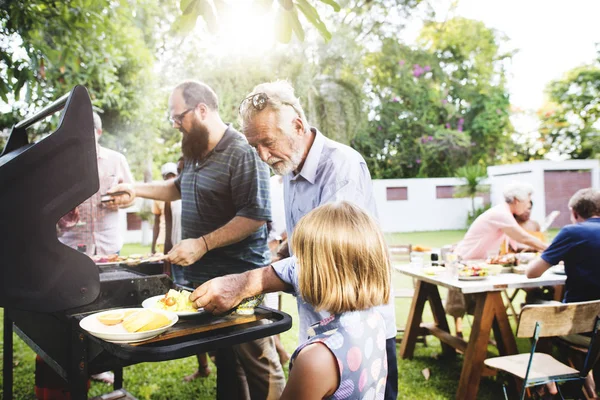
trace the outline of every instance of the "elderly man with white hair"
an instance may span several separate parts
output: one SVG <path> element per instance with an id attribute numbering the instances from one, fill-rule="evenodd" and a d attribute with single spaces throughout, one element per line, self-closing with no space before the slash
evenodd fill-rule
<path id="1" fill-rule="evenodd" d="M 454 252 L 464 260 L 484 259 L 490 251 L 497 251 L 506 237 L 539 251 L 543 251 L 547 246 L 540 240 L 526 232 L 519 224 L 514 217 L 527 212 L 530 206 L 533 189 L 531 185 L 521 182 L 514 182 L 504 187 L 503 193 L 505 201 L 491 208 L 482 214 L 472 223 L 463 239 L 457 246 Z"/>
<path id="2" fill-rule="evenodd" d="M 345 200 L 355 203 L 376 218 L 377 214 L 370 174 L 364 158 L 352 148 L 329 139 L 309 124 L 301 105 L 290 84 L 284 81 L 259 84 L 241 103 L 240 112 L 243 123 L 243 132 L 262 160 L 268 164 L 276 174 L 283 176 L 285 213 L 288 238 L 292 237 L 294 228 L 302 217 L 315 208 L 326 203 Z M 225 311 L 239 303 L 243 298 L 262 293 L 278 291 L 288 291 L 298 293 L 298 269 L 295 257 L 290 257 L 265 267 L 237 275 L 232 275 L 214 279 L 197 288 L 190 298 L 199 307 L 211 306 L 212 310 Z M 388 305 L 377 307 L 386 324 L 386 337 L 388 374 L 385 395 L 385 399 L 397 399 L 398 378 L 395 345 L 396 328 L 392 296 Z M 326 312 L 318 312 L 298 297 L 301 343 L 308 339 L 309 327 L 329 316 Z"/>
<path id="3" fill-rule="evenodd" d="M 485 259 L 489 252 L 498 252 L 507 237 L 530 248 L 540 251 L 546 250 L 547 245 L 540 240 L 523 229 L 514 217 L 527 212 L 530 206 L 533 189 L 531 185 L 521 182 L 514 182 L 504 187 L 503 193 L 505 201 L 487 210 L 476 219 L 469 228 L 463 239 L 456 247 L 454 251 L 463 261 Z M 458 291 L 450 290 L 446 302 L 446 312 L 455 318 L 456 334 L 462 336 L 462 319 L 471 300 Z"/>

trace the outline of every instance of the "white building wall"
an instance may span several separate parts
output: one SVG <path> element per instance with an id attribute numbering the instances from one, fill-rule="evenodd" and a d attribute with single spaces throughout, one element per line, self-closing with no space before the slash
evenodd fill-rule
<path id="1" fill-rule="evenodd" d="M 470 198 L 436 199 L 436 186 L 459 186 L 463 184 L 463 180 L 456 178 L 416 178 L 414 179 L 399 179 L 373 180 L 373 192 L 377 205 L 381 225 L 384 232 L 405 232 L 465 229 L 467 216 L 471 208 Z M 493 206 L 503 201 L 502 190 L 507 183 L 515 180 L 528 182 L 534 186 L 532 220 L 543 221 L 548 211 L 545 205 L 544 171 L 553 170 L 591 170 L 593 187 L 600 188 L 600 160 L 569 160 L 560 162 L 548 161 L 537 161 L 488 167 L 488 179 L 485 183 L 491 186 L 490 198 Z M 138 201 L 135 205 L 121 212 L 121 225 L 125 243 L 139 243 L 150 244 L 152 231 L 151 226 L 148 222 L 143 222 L 142 230 L 126 231 L 126 212 L 134 212 L 140 209 L 142 203 Z M 406 187 L 408 200 L 387 200 L 387 188 Z M 483 206 L 483 198 L 477 196 L 475 205 L 478 208 Z"/>
<path id="2" fill-rule="evenodd" d="M 462 180 L 455 178 L 428 178 L 418 179 L 397 179 L 373 180 L 373 191 L 377 206 L 381 225 L 384 232 L 403 232 L 464 229 L 471 206 L 471 198 L 456 198 L 436 199 L 436 186 L 462 186 Z M 387 188 L 406 187 L 408 200 L 387 200 Z M 483 206 L 483 198 L 477 197 L 475 203 L 477 208 Z"/>
<path id="3" fill-rule="evenodd" d="M 531 219 L 538 221 L 544 221 L 546 215 L 552 211 L 546 209 L 545 195 L 544 174 L 545 171 L 562 170 L 590 170 L 592 178 L 592 187 L 596 188 L 600 188 L 600 160 L 571 160 L 559 161 L 537 160 L 529 162 L 496 166 L 491 166 L 487 168 L 488 180 L 491 185 L 491 201 L 492 205 L 498 204 L 504 200 L 502 192 L 505 185 L 513 181 L 520 181 L 530 183 L 534 189 L 532 200 L 534 204 Z"/>

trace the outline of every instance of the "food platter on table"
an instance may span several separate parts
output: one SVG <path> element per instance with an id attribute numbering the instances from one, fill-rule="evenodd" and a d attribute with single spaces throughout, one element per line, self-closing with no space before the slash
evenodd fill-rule
<path id="1" fill-rule="evenodd" d="M 135 343 L 150 339 L 159 335 L 165 332 L 177 322 L 179 318 L 175 313 L 163 310 L 147 310 L 143 308 L 122 308 L 98 312 L 87 316 L 80 321 L 80 327 L 92 335 L 104 340 L 115 343 Z"/>
<path id="2" fill-rule="evenodd" d="M 468 264 L 463 266 L 459 268 L 458 275 L 458 279 L 467 281 L 478 280 L 482 280 L 487 278 L 489 274 L 487 265 L 484 263 L 474 263 Z"/>

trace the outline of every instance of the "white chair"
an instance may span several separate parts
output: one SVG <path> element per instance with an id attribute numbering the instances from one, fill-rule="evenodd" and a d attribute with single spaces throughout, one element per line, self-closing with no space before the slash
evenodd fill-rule
<path id="1" fill-rule="evenodd" d="M 526 305 L 520 313 L 517 337 L 534 339 L 530 353 L 491 358 L 485 360 L 485 364 L 492 369 L 504 371 L 523 380 L 520 399 L 524 399 L 527 388 L 551 382 L 559 383 L 572 380 L 579 380 L 583 383 L 588 374 L 598 360 L 600 353 L 600 344 L 597 338 L 597 333 L 600 326 L 600 301 L 592 301 L 579 303 L 538 305 Z M 566 365 L 547 354 L 535 352 L 540 337 L 551 337 L 576 334 L 592 332 L 587 355 L 583 368 L 578 370 Z M 561 398 L 563 398 L 559 385 L 557 385 Z"/>

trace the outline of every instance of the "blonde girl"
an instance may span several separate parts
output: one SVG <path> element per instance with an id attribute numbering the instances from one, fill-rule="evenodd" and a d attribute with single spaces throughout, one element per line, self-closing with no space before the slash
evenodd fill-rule
<path id="1" fill-rule="evenodd" d="M 318 311 L 328 311 L 331 315 L 309 328 L 309 339 L 297 348 L 291 358 L 289 380 L 281 399 L 342 399 L 383 398 L 386 384 L 387 365 L 384 321 L 378 312 L 371 308 L 387 303 L 390 295 L 390 267 L 387 249 L 383 236 L 376 222 L 363 210 L 349 202 L 328 203 L 315 209 L 302 218 L 295 229 L 292 238 L 292 247 L 299 263 L 299 291 L 303 301 L 308 302 Z"/>

